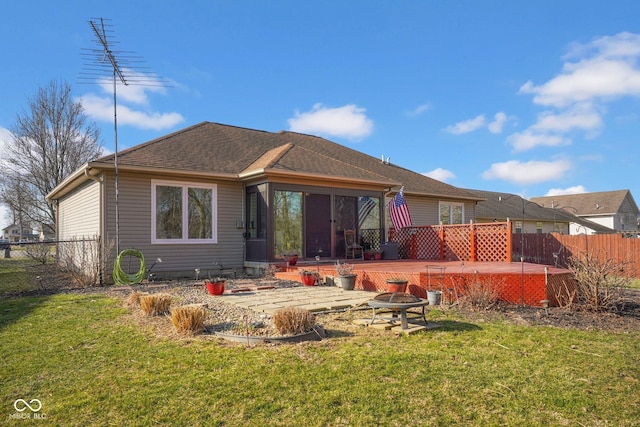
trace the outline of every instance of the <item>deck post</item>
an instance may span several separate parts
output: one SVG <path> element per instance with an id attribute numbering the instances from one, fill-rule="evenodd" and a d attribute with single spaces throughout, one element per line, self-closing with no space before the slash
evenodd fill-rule
<path id="1" fill-rule="evenodd" d="M 508 220 L 506 224 L 506 231 L 505 229 L 506 235 L 506 255 L 505 262 L 511 262 L 512 258 L 512 232 L 511 221 Z"/>
<path id="2" fill-rule="evenodd" d="M 470 242 L 470 250 L 469 259 L 472 263 L 476 261 L 476 237 L 475 239 L 476 235 L 475 223 L 471 222 L 470 225 L 469 230 L 470 234 L 469 238 Z"/>

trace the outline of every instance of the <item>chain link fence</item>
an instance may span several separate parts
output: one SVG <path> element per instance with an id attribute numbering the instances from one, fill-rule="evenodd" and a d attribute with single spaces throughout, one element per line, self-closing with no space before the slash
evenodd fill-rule
<path id="1" fill-rule="evenodd" d="M 98 286 L 104 283 L 102 264 L 104 250 L 101 245 L 100 239 L 78 239 L 63 241 L 29 242 L 19 243 L 0 243 L 0 296 L 20 295 L 53 292 L 66 288 Z"/>

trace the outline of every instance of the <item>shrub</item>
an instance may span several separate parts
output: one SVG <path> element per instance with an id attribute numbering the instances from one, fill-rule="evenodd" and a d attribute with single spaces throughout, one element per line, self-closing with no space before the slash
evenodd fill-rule
<path id="1" fill-rule="evenodd" d="M 497 284 L 492 280 L 481 280 L 476 278 L 466 287 L 463 301 L 473 307 L 481 309 L 489 309 L 494 305 L 495 305 L 499 298 L 499 294 Z"/>
<path id="2" fill-rule="evenodd" d="M 144 313 L 148 316 L 152 316 L 168 314 L 171 302 L 171 296 L 167 294 L 157 294 L 141 295 L 139 299 L 140 303 L 140 307 Z"/>
<path id="3" fill-rule="evenodd" d="M 308 310 L 297 307 L 288 307 L 277 310 L 274 314 L 273 319 L 274 326 L 278 332 L 284 335 L 291 335 L 300 334 L 311 330 L 315 323 L 315 316 Z"/>
<path id="4" fill-rule="evenodd" d="M 204 323 L 207 316 L 207 312 L 205 308 L 199 305 L 186 305 L 177 307 L 171 309 L 171 314 L 170 318 L 173 325 L 180 333 L 187 334 L 194 334 L 202 332 L 204 329 Z"/>
<path id="5" fill-rule="evenodd" d="M 82 287 L 88 287 L 104 284 L 104 279 L 105 263 L 109 258 L 115 244 L 115 240 L 102 240 L 95 236 L 93 239 L 78 239 L 74 238 L 70 240 L 62 242 L 58 242 L 57 249 L 57 256 L 61 267 L 71 278 L 76 284 Z"/>
<path id="6" fill-rule="evenodd" d="M 577 282 L 576 299 L 578 304 L 576 308 L 597 312 L 602 311 L 624 310 L 625 290 L 630 284 L 632 279 L 624 275 L 629 262 L 618 262 L 607 256 L 599 257 L 587 252 L 569 258 L 569 269 L 573 272 Z"/>
<path id="7" fill-rule="evenodd" d="M 140 298 L 145 295 L 149 295 L 149 293 L 147 292 L 133 291 L 129 296 L 125 302 L 127 306 L 134 307 L 139 307 L 140 305 Z"/>
<path id="8" fill-rule="evenodd" d="M 25 246 L 25 252 L 28 257 L 32 259 L 37 261 L 42 264 L 46 264 L 51 257 L 52 253 L 52 244 L 40 242 L 41 243 L 30 243 Z"/>

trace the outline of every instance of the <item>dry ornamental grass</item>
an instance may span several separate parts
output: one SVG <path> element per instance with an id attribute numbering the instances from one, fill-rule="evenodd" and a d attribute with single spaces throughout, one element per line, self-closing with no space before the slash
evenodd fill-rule
<path id="1" fill-rule="evenodd" d="M 308 310 L 296 307 L 289 307 L 277 310 L 274 314 L 273 321 L 274 326 L 279 333 L 295 335 L 310 331 L 315 324 L 315 315 Z"/>
<path id="2" fill-rule="evenodd" d="M 148 316 L 154 316 L 167 314 L 169 312 L 171 301 L 171 297 L 169 294 L 159 293 L 160 294 L 144 295 L 139 296 L 140 307 L 144 313 Z"/>
<path id="3" fill-rule="evenodd" d="M 204 329 L 204 323 L 207 317 L 207 312 L 205 308 L 199 305 L 186 305 L 177 307 L 171 309 L 171 314 L 170 318 L 173 325 L 180 333 L 187 334 L 196 334 L 202 332 Z"/>
<path id="4" fill-rule="evenodd" d="M 140 300 L 141 296 L 148 295 L 150 294 L 147 292 L 133 291 L 129 296 L 126 301 L 126 305 L 130 307 L 139 307 L 140 305 Z"/>

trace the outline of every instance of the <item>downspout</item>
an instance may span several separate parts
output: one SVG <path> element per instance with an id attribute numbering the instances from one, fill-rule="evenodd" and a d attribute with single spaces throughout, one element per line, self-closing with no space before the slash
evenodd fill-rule
<path id="1" fill-rule="evenodd" d="M 246 183 L 243 183 L 242 192 L 241 208 L 242 210 L 240 217 L 242 218 L 243 232 L 242 230 L 243 250 L 243 257 L 242 262 L 243 274 L 246 268 L 247 241 L 247 237 L 246 232 L 247 232 L 246 213 L 246 209 L 245 205 L 246 199 Z"/>
<path id="2" fill-rule="evenodd" d="M 99 183 L 102 183 L 102 179 L 101 179 L 89 174 L 89 172 L 90 168 L 86 168 L 84 171 L 84 173 L 87 178 Z"/>

